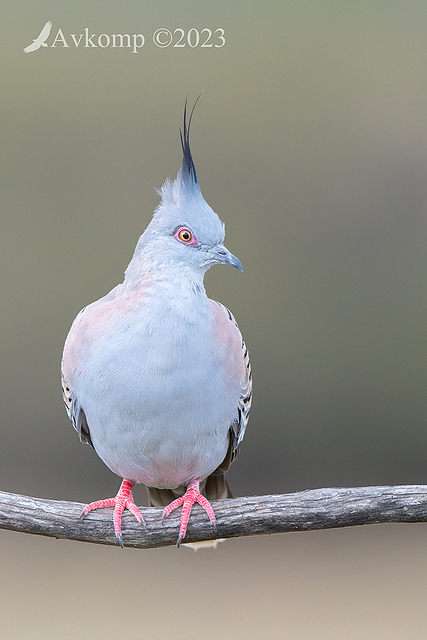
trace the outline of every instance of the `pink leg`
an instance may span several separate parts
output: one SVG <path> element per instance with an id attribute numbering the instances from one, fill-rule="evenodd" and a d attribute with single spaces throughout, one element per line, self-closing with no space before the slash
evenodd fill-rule
<path id="1" fill-rule="evenodd" d="M 209 502 L 199 491 L 200 478 L 198 478 L 190 482 L 184 495 L 176 499 L 165 508 L 163 514 L 162 521 L 162 525 L 165 518 L 173 511 L 182 505 L 181 521 L 179 534 L 177 542 L 177 547 L 179 547 L 182 541 L 185 536 L 189 519 L 192 506 L 197 503 L 204 508 L 208 515 L 216 533 L 216 518 L 212 507 Z"/>
<path id="2" fill-rule="evenodd" d="M 144 519 L 140 511 L 134 502 L 132 490 L 134 485 L 135 484 L 125 479 L 124 479 L 117 495 L 113 498 L 96 501 L 86 505 L 83 510 L 80 517 L 83 518 L 91 511 L 99 508 L 114 507 L 113 519 L 115 534 L 121 547 L 123 548 L 123 540 L 121 530 L 121 519 L 124 509 L 127 508 L 135 517 L 139 522 L 145 525 Z"/>

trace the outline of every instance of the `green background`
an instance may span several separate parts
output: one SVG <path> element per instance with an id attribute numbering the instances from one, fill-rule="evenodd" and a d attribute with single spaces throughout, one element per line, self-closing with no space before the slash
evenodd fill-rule
<path id="1" fill-rule="evenodd" d="M 121 281 L 135 245 L 159 200 L 156 191 L 167 176 L 174 178 L 181 161 L 179 133 L 185 96 L 192 102 L 203 91 L 193 119 L 192 150 L 204 197 L 227 225 L 227 247 L 243 261 L 244 273 L 218 266 L 206 276 L 207 294 L 227 305 L 235 314 L 252 355 L 255 388 L 253 410 L 242 451 L 228 476 L 235 495 L 278 493 L 328 486 L 427 483 L 426 319 L 427 303 L 427 4 L 414 1 L 208 2 L 201 0 L 99 2 L 3 1 L 1 9 L 0 201 L 1 352 L 0 489 L 29 495 L 86 502 L 115 494 L 120 483 L 89 448 L 81 445 L 66 416 L 60 395 L 59 366 L 64 339 L 77 312 Z M 210 638 L 424 639 L 427 530 L 423 525 L 391 525 L 228 541 L 214 551 L 164 550 L 140 552 L 0 532 L 3 638 L 105 638 L 122 635 L 153 638 Z M 150 36 L 159 28 L 225 30 L 226 44 L 221 48 L 156 48 Z M 143 33 L 147 43 L 135 55 L 128 49 L 74 47 L 68 34 L 81 34 L 86 26 L 91 33 Z M 43 48 L 26 56 L 23 52 L 48 20 L 53 22 L 49 45 L 60 27 L 71 47 Z M 144 488 L 135 489 L 136 502 L 145 504 Z"/>

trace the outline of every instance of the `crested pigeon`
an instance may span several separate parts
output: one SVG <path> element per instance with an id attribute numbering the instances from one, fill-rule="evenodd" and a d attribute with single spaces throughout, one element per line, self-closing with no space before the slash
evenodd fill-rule
<path id="1" fill-rule="evenodd" d="M 115 498 L 96 501 L 85 506 L 82 517 L 94 509 L 112 506 L 115 535 L 122 547 L 121 517 L 125 507 L 144 525 L 143 515 L 134 502 L 132 490 L 136 483 L 146 484 L 150 506 L 164 506 L 163 519 L 182 505 L 178 547 L 185 536 L 192 506 L 197 502 L 205 509 L 216 532 L 215 515 L 209 500 L 232 497 L 223 474 L 237 454 L 248 420 L 252 396 L 252 379 L 249 354 L 233 315 L 225 306 L 208 298 L 203 284 L 204 274 L 213 264 L 227 264 L 242 270 L 241 262 L 224 247 L 224 225 L 202 196 L 189 144 L 190 127 L 196 101 L 188 119 L 186 100 L 181 138 L 183 161 L 174 182 L 167 179 L 160 191 L 161 201 L 144 233 L 140 237 L 123 281 L 102 298 L 84 308 L 76 317 L 66 339 L 61 366 L 63 395 L 67 413 L 82 442 L 91 445 L 106 465 L 124 480 Z"/>

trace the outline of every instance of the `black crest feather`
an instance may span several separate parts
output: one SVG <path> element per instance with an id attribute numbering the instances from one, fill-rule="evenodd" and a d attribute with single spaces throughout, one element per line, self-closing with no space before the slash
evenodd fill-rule
<path id="1" fill-rule="evenodd" d="M 183 154 L 182 172 L 185 177 L 190 178 L 198 185 L 198 181 L 194 163 L 192 157 L 189 140 L 191 122 L 194 111 L 201 94 L 200 94 L 193 105 L 187 124 L 187 100 L 186 98 L 184 109 L 183 130 L 180 129 L 180 135 Z"/>

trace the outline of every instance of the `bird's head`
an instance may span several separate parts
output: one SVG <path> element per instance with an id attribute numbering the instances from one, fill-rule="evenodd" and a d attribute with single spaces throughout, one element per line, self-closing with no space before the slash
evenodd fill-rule
<path id="1" fill-rule="evenodd" d="M 189 143 L 190 125 L 196 102 L 187 121 L 187 101 L 185 102 L 183 129 L 180 133 L 183 153 L 183 162 L 174 181 L 167 179 L 160 191 L 161 201 L 149 225 L 139 240 L 132 263 L 137 257 L 139 261 L 145 262 L 145 257 L 152 266 L 157 265 L 167 269 L 189 269 L 202 276 L 213 264 L 228 264 L 242 270 L 241 262 L 224 247 L 225 230 L 224 224 L 203 198 L 199 185 Z"/>

